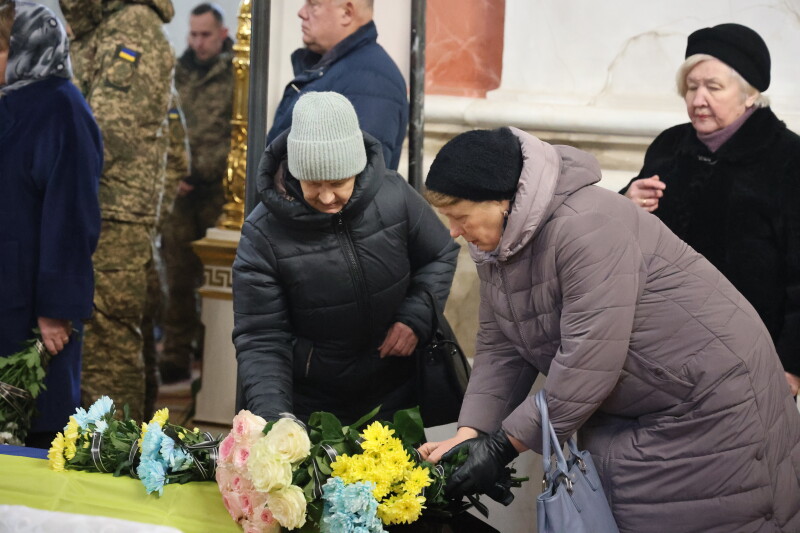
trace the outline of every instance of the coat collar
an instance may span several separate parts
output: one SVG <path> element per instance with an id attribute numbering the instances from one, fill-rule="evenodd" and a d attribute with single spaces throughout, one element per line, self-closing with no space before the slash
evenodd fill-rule
<path id="1" fill-rule="evenodd" d="M 216 76 L 220 73 L 232 68 L 233 52 L 233 42 L 230 37 L 226 37 L 221 52 L 216 56 L 206 61 L 202 62 L 198 60 L 194 51 L 191 47 L 188 47 L 178 60 L 181 65 L 188 71 L 198 72 L 202 80 L 210 79 Z"/>
<path id="2" fill-rule="evenodd" d="M 522 150 L 523 166 L 511 212 L 497 249 L 492 252 L 483 252 L 470 244 L 470 252 L 474 261 L 478 264 L 488 262 L 504 262 L 518 252 L 534 238 L 556 210 L 574 192 L 600 180 L 600 167 L 596 159 L 588 153 L 566 146 L 553 146 L 519 129 L 511 127 L 511 131 L 518 137 Z"/>
<path id="3" fill-rule="evenodd" d="M 686 135 L 678 147 L 678 152 L 692 156 L 706 157 L 711 160 L 723 160 L 735 162 L 747 161 L 761 156 L 766 148 L 774 143 L 775 139 L 786 129 L 786 124 L 779 120 L 769 107 L 763 107 L 756 110 L 732 137 L 713 153 L 700 141 L 690 123 L 684 125 L 691 130 L 691 135 Z"/>
<path id="4" fill-rule="evenodd" d="M 287 162 L 287 138 L 290 130 L 286 130 L 268 146 L 262 158 L 256 180 L 257 189 L 262 202 L 276 218 L 305 226 L 329 226 L 333 218 L 340 215 L 322 213 L 313 208 L 304 200 L 298 180 L 289 174 Z M 386 171 L 382 147 L 379 141 L 365 132 L 362 132 L 367 153 L 367 164 L 364 170 L 357 176 L 353 194 L 341 212 L 341 216 L 347 221 L 361 214 L 373 200 L 382 185 L 382 179 Z"/>
<path id="5" fill-rule="evenodd" d="M 307 71 L 316 71 L 326 68 L 350 53 L 354 50 L 377 41 L 377 28 L 372 20 L 341 41 L 325 54 L 321 55 L 306 48 L 302 48 L 297 50 L 292 54 L 291 59 L 295 76 Z"/>

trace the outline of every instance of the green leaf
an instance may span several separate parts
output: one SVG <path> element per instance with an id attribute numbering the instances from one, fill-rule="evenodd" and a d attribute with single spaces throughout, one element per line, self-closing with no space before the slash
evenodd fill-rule
<path id="1" fill-rule="evenodd" d="M 268 434 L 271 429 L 275 425 L 276 421 L 268 421 L 265 426 L 262 430 L 262 432 L 264 435 Z"/>
<path id="2" fill-rule="evenodd" d="M 357 430 L 359 430 L 368 422 L 374 418 L 380 410 L 381 406 L 382 405 L 378 405 L 368 413 L 363 416 L 351 425 L 349 426 Z"/>
<path id="3" fill-rule="evenodd" d="M 396 432 L 396 436 L 402 440 L 407 445 L 415 446 L 423 442 L 425 438 L 423 422 L 418 407 L 402 410 L 395 413 L 393 425 Z"/>
<path id="4" fill-rule="evenodd" d="M 343 436 L 342 426 L 340 422 L 333 414 L 325 412 L 320 412 L 320 426 L 322 434 L 322 441 L 332 441 L 336 442 L 342 440 Z"/>

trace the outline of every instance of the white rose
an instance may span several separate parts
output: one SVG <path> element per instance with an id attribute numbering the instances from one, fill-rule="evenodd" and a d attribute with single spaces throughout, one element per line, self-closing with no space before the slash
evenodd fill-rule
<path id="1" fill-rule="evenodd" d="M 291 484 L 292 476 L 292 469 L 290 463 L 281 459 L 273 454 L 267 445 L 266 439 L 262 438 L 257 441 L 252 447 L 247 462 L 247 469 L 253 484 L 257 490 L 267 492 L 283 488 Z"/>
<path id="2" fill-rule="evenodd" d="M 282 526 L 290 530 L 302 527 L 305 523 L 306 519 L 306 501 L 302 489 L 295 485 L 290 485 L 282 489 L 272 492 L 267 495 L 267 506 L 275 518 Z"/>
<path id="3" fill-rule="evenodd" d="M 282 418 L 275 423 L 267 434 L 265 438 L 267 445 L 273 454 L 291 463 L 296 463 L 306 458 L 310 454 L 311 443 L 306 431 L 296 422 L 288 418 Z"/>

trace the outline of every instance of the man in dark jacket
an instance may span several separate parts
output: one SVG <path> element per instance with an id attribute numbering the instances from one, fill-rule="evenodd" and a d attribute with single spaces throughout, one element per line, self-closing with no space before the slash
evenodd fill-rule
<path id="1" fill-rule="evenodd" d="M 340 94 L 329 92 L 303 95 L 294 110 L 292 128 L 269 146 L 261 162 L 257 184 L 261 201 L 245 221 L 233 268 L 234 334 L 243 407 L 268 419 L 277 419 L 282 412 L 292 412 L 303 420 L 319 409 L 333 413 L 348 424 L 381 404 L 380 417 L 390 419 L 394 411 L 418 404 L 414 388 L 415 348 L 430 339 L 435 312 L 426 289 L 436 296 L 443 308 L 454 276 L 458 247 L 426 201 L 398 174 L 385 168 L 381 143 L 360 130 L 352 105 Z"/>
<path id="2" fill-rule="evenodd" d="M 199 300 L 196 290 L 202 283 L 203 265 L 191 248 L 191 242 L 203 237 L 207 228 L 213 227 L 221 213 L 225 199 L 223 186 L 230 144 L 234 82 L 232 46 L 220 9 L 215 5 L 204 3 L 194 8 L 190 16 L 189 46 L 177 63 L 175 78 L 186 119 L 192 161 L 190 174 L 180 181 L 172 213 L 164 222 L 162 243 L 168 282 L 168 298 L 164 318 L 164 352 L 159 364 L 162 382 L 169 383 L 189 378 L 192 355 L 201 350 L 203 330 L 198 311 Z"/>
<path id="3" fill-rule="evenodd" d="M 394 171 L 398 168 L 401 150 L 408 123 L 408 106 L 406 84 L 396 64 L 377 42 L 377 31 L 373 20 L 373 0 L 319 0 L 305 3 L 297 14 L 302 20 L 303 41 L 307 48 L 296 50 L 291 57 L 295 78 L 287 85 L 267 138 L 268 145 L 290 126 L 292 110 L 301 94 L 311 91 L 335 91 L 347 97 L 355 108 L 361 128 L 382 142 L 385 165 Z"/>

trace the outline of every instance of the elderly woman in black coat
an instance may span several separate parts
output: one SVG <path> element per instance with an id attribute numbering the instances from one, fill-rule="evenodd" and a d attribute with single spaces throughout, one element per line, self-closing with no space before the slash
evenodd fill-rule
<path id="1" fill-rule="evenodd" d="M 261 162 L 257 186 L 262 200 L 245 221 L 234 267 L 233 283 L 235 323 L 233 338 L 237 352 L 240 405 L 270 420 L 290 411 L 303 420 L 316 410 L 330 411 L 348 424 L 380 404 L 382 417 L 390 417 L 395 410 L 416 406 L 414 349 L 431 336 L 434 313 L 428 291 L 444 306 L 454 274 L 458 247 L 426 201 L 396 173 L 386 168 L 380 143 L 360 130 L 354 108 L 344 96 L 330 92 L 304 94 L 294 108 L 291 128 L 270 144 Z"/>
<path id="2" fill-rule="evenodd" d="M 685 101 L 691 123 L 675 126 L 661 133 L 647 150 L 642 170 L 622 192 L 643 208 L 655 214 L 678 236 L 711 261 L 753 305 L 768 328 L 781 359 L 792 394 L 796 396 L 800 385 L 800 138 L 775 116 L 762 93 L 770 85 L 770 55 L 766 44 L 754 30 L 738 24 L 723 24 L 695 31 L 687 38 L 686 59 L 676 75 L 678 88 Z"/>

